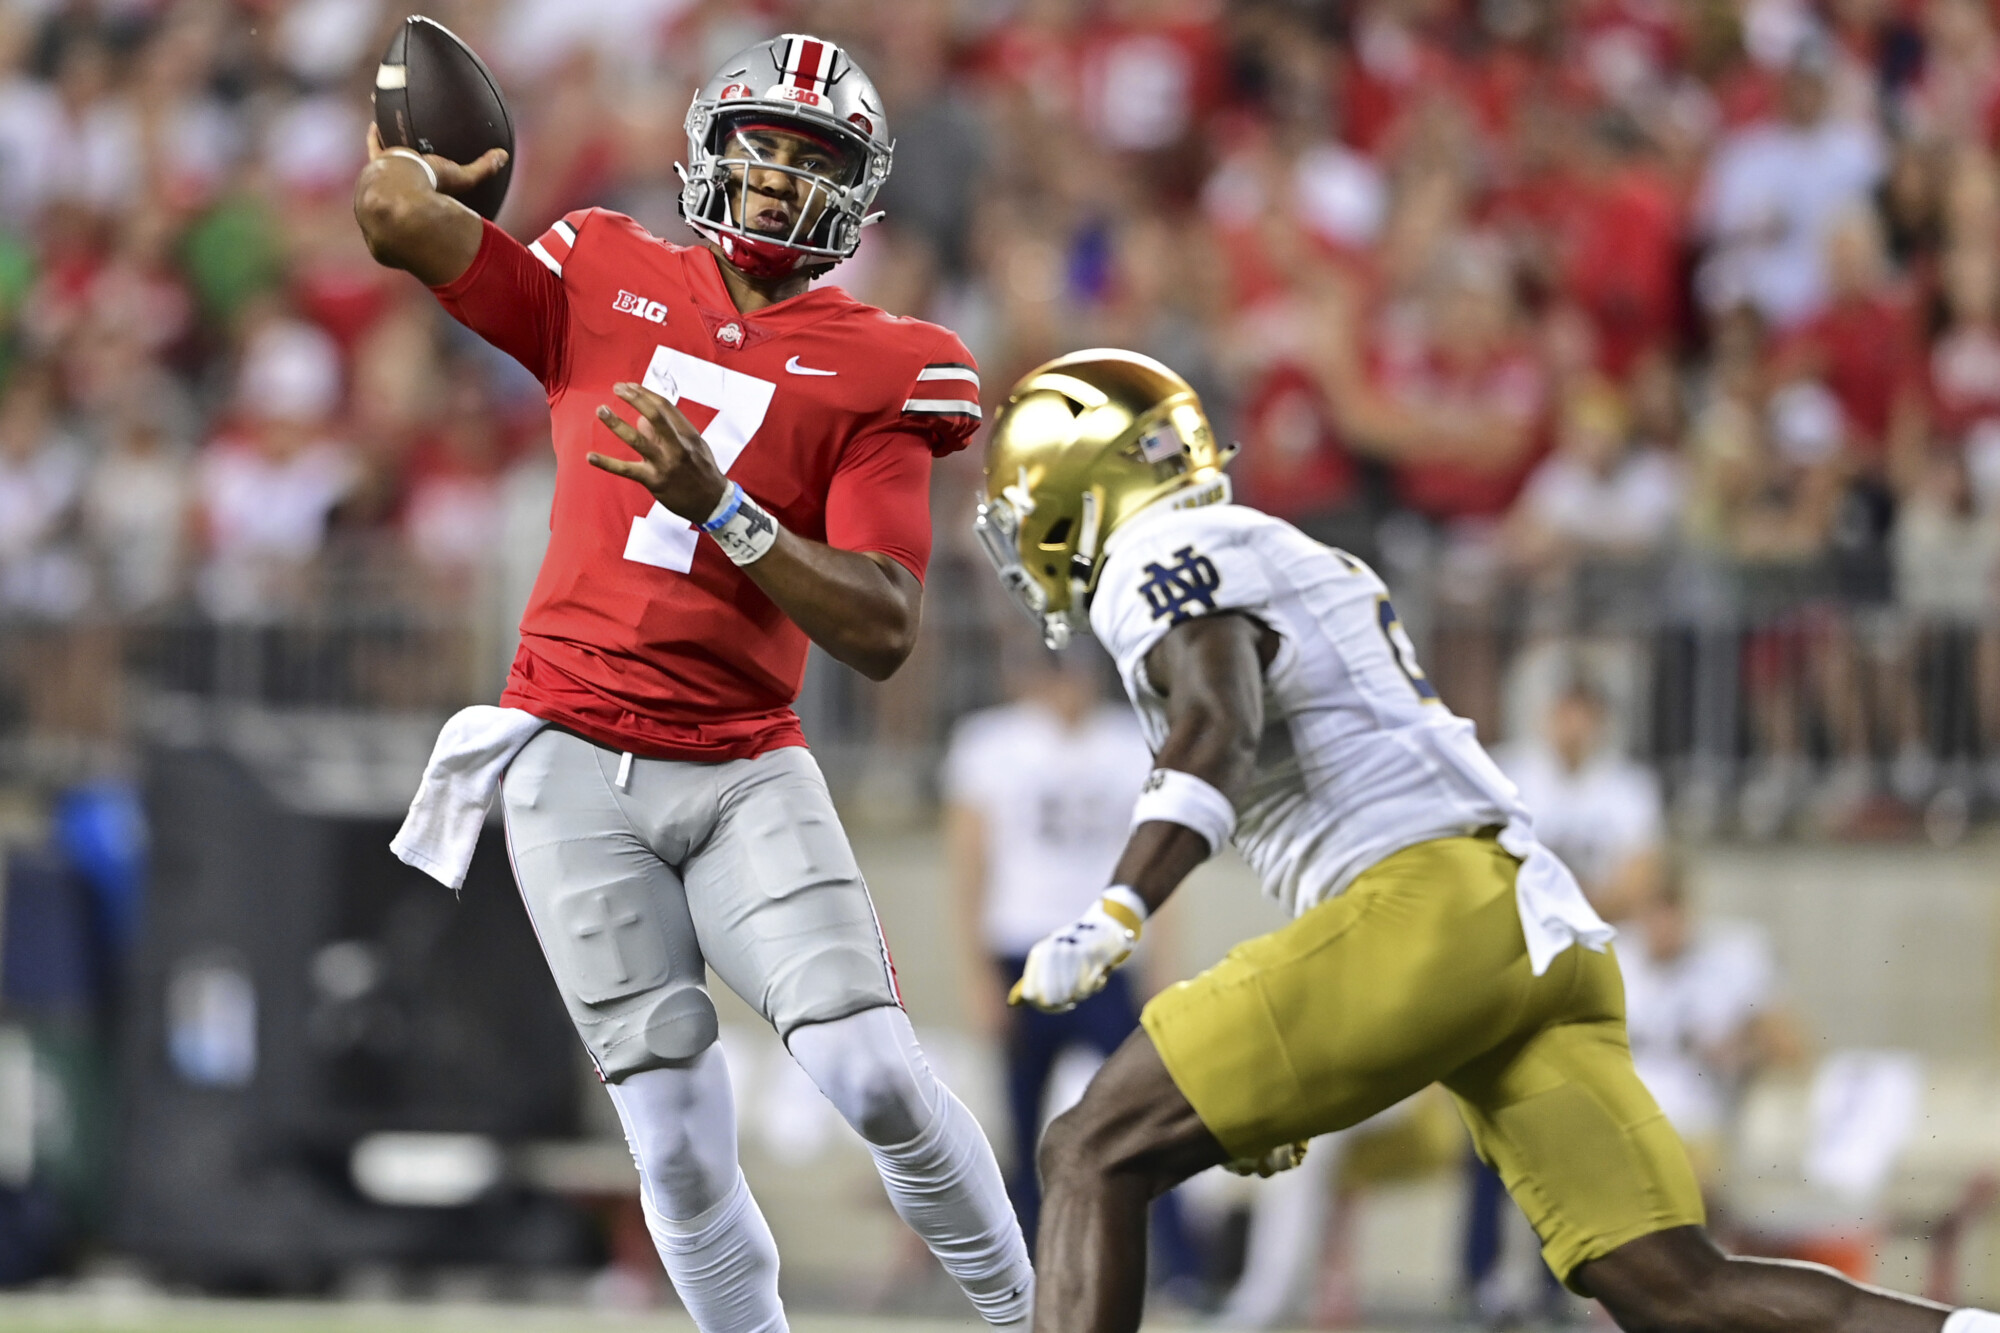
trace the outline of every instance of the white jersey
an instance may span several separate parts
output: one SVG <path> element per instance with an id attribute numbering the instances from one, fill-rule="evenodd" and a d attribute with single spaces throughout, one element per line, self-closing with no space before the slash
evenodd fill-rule
<path id="1" fill-rule="evenodd" d="M 1735 1075 L 1713 1063 L 1712 1053 L 1735 1041 L 1749 1023 L 1772 1007 L 1777 989 L 1777 970 L 1768 937 L 1760 927 L 1747 921 L 1713 920 L 1699 924 L 1682 952 L 1669 960 L 1656 959 L 1647 945 L 1620 950 L 1630 1045 L 1637 1072 L 1678 1132 L 1692 1140 L 1723 1133 L 1739 1083 Z"/>
<path id="2" fill-rule="evenodd" d="M 986 876 L 981 925 L 986 946 L 999 957 L 1024 956 L 1042 937 L 1069 924 L 1101 896 L 1125 844 L 1137 795 L 1152 764 L 1150 755 L 1128 710 L 1107 703 L 1071 729 L 1047 707 L 1026 701 L 970 714 L 955 729 L 943 771 L 946 798 L 979 811 L 986 830 Z"/>
<path id="3" fill-rule="evenodd" d="M 1295 916 L 1340 893 L 1362 872 L 1396 851 L 1426 841 L 1500 826 L 1508 851 L 1534 863 L 1517 886 L 1537 973 L 1557 951 L 1578 939 L 1601 949 L 1612 933 L 1592 912 L 1566 869 L 1537 844 L 1515 788 L 1478 744 L 1472 724 L 1449 712 L 1422 671 L 1381 579 L 1359 559 L 1313 541 L 1284 521 L 1236 504 L 1176 511 L 1164 505 L 1135 517 L 1111 536 L 1090 613 L 1093 630 L 1113 656 L 1151 747 L 1157 751 L 1169 732 L 1166 704 L 1145 676 L 1145 655 L 1174 626 L 1203 614 L 1242 611 L 1279 635 L 1280 645 L 1264 676 L 1266 722 L 1250 790 L 1240 803 L 1233 843 L 1269 892 Z"/>

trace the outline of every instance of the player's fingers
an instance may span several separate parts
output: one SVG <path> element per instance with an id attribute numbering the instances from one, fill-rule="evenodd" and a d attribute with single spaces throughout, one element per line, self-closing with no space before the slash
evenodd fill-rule
<path id="1" fill-rule="evenodd" d="M 506 149 L 495 148 L 489 150 L 471 163 L 465 164 L 459 168 L 463 186 L 475 185 L 494 175 L 504 167 L 508 159 Z"/>
<path id="2" fill-rule="evenodd" d="M 643 462 L 614 458 L 594 452 L 586 454 L 586 461 L 591 465 L 609 473 L 646 484 L 651 474 L 651 469 Z"/>
<path id="3" fill-rule="evenodd" d="M 632 423 L 625 422 L 609 405 L 600 405 L 596 414 L 600 422 L 622 441 L 632 448 L 644 458 L 654 458 L 660 451 L 656 440 L 643 432 Z"/>
<path id="4" fill-rule="evenodd" d="M 642 416 L 654 424 L 662 438 L 684 443 L 699 434 L 678 407 L 671 400 L 639 383 L 628 383 L 614 387 L 621 397 L 638 409 Z"/>
<path id="5" fill-rule="evenodd" d="M 685 419 L 668 399 L 639 383 L 625 382 L 614 385 L 614 392 L 636 409 L 639 414 L 641 429 L 649 432 L 665 446 L 670 441 L 679 446 L 684 439 L 679 428 L 686 425 Z"/>

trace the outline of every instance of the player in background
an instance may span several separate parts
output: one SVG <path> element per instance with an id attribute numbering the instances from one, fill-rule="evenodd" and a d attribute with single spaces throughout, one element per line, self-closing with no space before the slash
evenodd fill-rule
<path id="1" fill-rule="evenodd" d="M 917 1046 L 864 882 L 792 709 L 811 643 L 877 681 L 896 671 L 913 647 L 930 544 L 928 485 L 932 458 L 962 448 L 979 422 L 977 373 L 960 341 L 942 327 L 889 315 L 811 280 L 853 252 L 890 163 L 890 141 L 875 88 L 839 46 L 792 34 L 741 51 L 693 98 L 681 210 L 705 244 L 678 247 L 603 209 L 574 211 L 526 247 L 452 198 L 499 166 L 498 151 L 464 166 L 371 142 L 354 209 L 373 255 L 429 284 L 447 311 L 532 370 L 548 392 L 557 469 L 550 544 L 521 626 L 521 647 L 498 709 L 468 709 L 445 730 L 396 849 L 449 882 L 471 852 L 462 812 L 482 813 L 498 782 L 520 889 L 570 1013 L 614 1100 L 639 1166 L 649 1227 L 680 1297 L 705 1333 L 783 1329 L 775 1245 L 736 1163 L 735 1117 L 704 965 L 771 1022 L 794 1057 L 869 1145 L 893 1203 L 992 1324 L 1022 1320 L 1033 1298 L 1028 1258 L 991 1149 L 967 1109 L 935 1079 Z"/>
<path id="2" fill-rule="evenodd" d="M 1436 1081 L 1451 1090 L 1479 1148 L 1536 1226 L 1549 1266 L 1628 1330 L 1678 1333 L 2000 1333 L 2000 1314 L 1947 1308 L 1855 1285 L 1826 1269 L 1726 1257 L 1710 1240 L 1688 1157 L 1633 1069 L 1611 936 L 1564 865 L 1540 845 L 1516 792 L 1425 678 L 1382 582 L 1365 564 L 1231 498 L 1224 460 L 1194 393 L 1168 368 L 1133 353 L 1100 349 L 1058 358 L 1021 379 L 989 439 L 978 535 L 1008 586 L 1057 643 L 1082 615 L 1115 660 L 1155 755 L 1123 854 L 1098 905 L 1032 948 L 1016 993 L 1022 1001 L 1058 1011 L 1094 993 L 1130 952 L 1149 913 L 1228 838 L 1295 919 L 1151 1000 L 1135 1032 L 1045 1136 L 1036 1333 L 1124 1333 L 1140 1326 L 1146 1202 L 1192 1174 L 1218 1164 L 1288 1165 L 1304 1139 L 1351 1125 Z"/>
<path id="3" fill-rule="evenodd" d="M 1047 1014 L 1004 1002 L 1031 946 L 1094 901 L 1121 850 L 1138 788 L 1152 762 L 1130 711 L 1104 697 L 1099 666 L 1080 648 L 1013 673 L 1014 700 L 967 716 L 954 729 L 943 767 L 946 854 L 964 970 L 964 994 L 975 1025 L 1002 1053 L 1015 1156 L 1008 1187 L 1029 1246 L 1033 1244 L 1040 1204 L 1035 1152 L 1058 1059 L 1074 1047 L 1106 1059 L 1137 1026 L 1141 998 L 1124 972 L 1112 976 L 1103 990 L 1066 1013 Z M 1198 1294 L 1202 1266 L 1171 1193 L 1156 1204 L 1157 1237 L 1166 1280 L 1191 1297 Z"/>

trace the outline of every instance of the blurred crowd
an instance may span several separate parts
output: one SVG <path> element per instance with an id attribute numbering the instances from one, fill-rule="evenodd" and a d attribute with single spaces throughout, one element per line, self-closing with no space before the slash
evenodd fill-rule
<path id="1" fill-rule="evenodd" d="M 830 282 L 957 329 L 980 359 L 990 409 L 1017 373 L 1075 346 L 1128 345 L 1181 369 L 1236 441 L 1239 496 L 1384 565 L 1445 697 L 1494 737 L 1525 730 L 1541 647 L 1598 653 L 1624 741 L 1673 760 L 1691 817 L 1771 833 L 1808 809 L 1839 823 L 1885 798 L 1961 820 L 2000 787 L 2000 6 L 1989 0 L 606 0 L 437 0 L 429 9 L 489 59 L 516 115 L 519 164 L 502 224 L 529 238 L 567 209 L 602 204 L 682 242 L 674 173 L 690 91 L 731 51 L 778 30 L 811 29 L 847 43 L 885 95 L 898 150 L 880 224 Z M 171 618 L 271 624 L 342 591 L 449 610 L 492 583 L 545 494 L 546 416 L 533 380 L 445 319 L 416 282 L 372 264 L 349 216 L 376 59 L 400 12 L 374 0 L 9 0 L 0 17 L 0 614 L 14 624 Z M 940 582 L 981 580 L 959 535 L 977 474 L 970 452 L 939 469 Z"/>

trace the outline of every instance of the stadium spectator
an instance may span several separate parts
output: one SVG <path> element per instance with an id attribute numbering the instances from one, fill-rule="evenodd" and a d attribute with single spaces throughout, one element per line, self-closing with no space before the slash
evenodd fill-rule
<path id="1" fill-rule="evenodd" d="M 67 619 L 83 610 L 91 595 L 89 572 L 74 542 L 77 507 L 87 460 L 82 445 L 57 422 L 53 377 L 44 367 L 16 371 L 0 401 L 0 610 L 36 618 Z"/>
<path id="2" fill-rule="evenodd" d="M 1620 753 L 1610 742 L 1608 702 L 1593 681 L 1578 671 L 1565 680 L 1547 708 L 1537 737 L 1497 748 L 1494 755 L 1534 814 L 1538 836 L 1570 867 L 1598 912 L 1613 922 L 1631 916 L 1657 889 L 1663 865 L 1664 833 L 1662 799 L 1657 780 L 1648 769 Z"/>
<path id="3" fill-rule="evenodd" d="M 1653 549 L 1693 553 L 1709 658 L 1736 673 L 1704 741 L 1728 770 L 1740 722 L 1754 739 L 1741 788 L 1755 829 L 1783 827 L 1818 780 L 1823 812 L 1864 806 L 1883 772 L 1906 794 L 1936 785 L 1918 758 L 1952 759 L 1951 726 L 1979 728 L 1972 675 L 1934 672 L 1940 633 L 1905 622 L 1954 616 L 1920 589 L 1892 599 L 1888 534 L 1921 546 L 1930 518 L 1901 529 L 1895 503 L 1937 490 L 1930 435 L 1980 476 L 2000 407 L 1994 236 L 2000 235 L 2000 39 L 1983 0 L 1823 5 L 1475 4 L 1368 0 L 1328 13 L 1253 0 L 807 7 L 793 0 L 743 7 L 626 0 L 572 13 L 550 0 L 441 0 L 437 15 L 486 54 L 514 109 L 521 157 L 504 223 L 533 234 L 585 191 L 672 235 L 684 86 L 754 31 L 828 23 L 875 56 L 901 145 L 887 213 L 847 276 L 880 302 L 954 326 L 979 356 L 992 393 L 1047 356 L 1090 342 L 1139 346 L 1192 375 L 1221 431 L 1245 446 L 1235 467 L 1243 496 L 1393 569 L 1404 614 L 1454 705 L 1497 731 L 1514 601 L 1495 598 L 1509 562 L 1581 571 L 1569 586 L 1599 591 L 1615 512 Z M 432 312 L 400 303 L 356 245 L 340 183 L 353 168 L 366 84 L 392 11 L 377 3 L 150 0 L 145 4 L 12 6 L 0 20 L 0 372 L 25 358 L 52 368 L 56 419 L 110 423 L 120 379 L 162 364 L 202 420 L 163 422 L 166 439 L 248 438 L 228 387 L 232 355 L 274 298 L 332 337 L 348 392 L 315 434 L 345 441 L 340 542 L 378 564 L 413 559 L 412 526 L 465 570 L 481 523 L 443 524 L 432 418 L 453 338 Z M 887 710 L 905 743 L 983 694 L 940 653 Z M 1632 424 L 1622 452 L 1574 424 L 1602 382 L 1616 387 Z M 141 593 L 135 556 L 94 590 L 106 605 L 153 605 L 173 578 Z M 1656 599 L 1636 594 L 1571 601 L 1650 616 Z M 1527 598 L 1544 618 L 1567 604 Z"/>
<path id="4" fill-rule="evenodd" d="M 1803 33 L 1783 79 L 1780 114 L 1733 131 L 1718 144 L 1703 189 L 1699 214 L 1712 248 L 1700 276 L 1701 295 L 1712 310 L 1748 301 L 1775 327 L 1786 329 L 1817 312 L 1827 299 L 1826 241 L 1836 221 L 1867 200 L 1887 169 L 1879 131 L 1868 121 L 1836 116 L 1830 103 L 1830 54 L 1814 39 Z"/>
<path id="5" fill-rule="evenodd" d="M 1897 517 L 1893 543 L 1898 603 L 1923 629 L 1911 652 L 1923 687 L 1909 688 L 1898 722 L 1897 789 L 1906 799 L 1921 800 L 1938 781 L 1941 765 L 1950 765 L 1945 781 L 1960 809 L 1971 792 L 1975 754 L 1985 762 L 1981 779 L 1989 799 L 2000 799 L 2000 590 L 2000 480 L 1991 451 L 1977 456 L 1982 465 L 1975 471 L 1962 451 L 1935 449 Z M 1968 708 L 1941 685 L 1969 676 L 1973 683 Z"/>
<path id="6" fill-rule="evenodd" d="M 199 458 L 197 491 L 206 550 L 197 590 L 209 613 L 222 620 L 265 619 L 305 598 L 309 568 L 325 537 L 329 518 L 357 477 L 350 449 L 329 432 L 340 398 L 340 368 L 332 339 L 316 327 L 283 317 L 271 317 L 247 338 L 237 390 L 238 421 L 207 442 Z"/>
<path id="7" fill-rule="evenodd" d="M 409 462 L 407 491 L 400 522 L 405 542 L 421 568 L 432 577 L 439 602 L 447 605 L 482 587 L 504 523 L 502 481 L 507 461 L 506 432 L 488 406 L 485 382 L 477 365 L 464 361 L 451 367 L 442 412 L 433 431 L 419 444 Z"/>
<path id="8" fill-rule="evenodd" d="M 1629 924 L 1619 955 L 1624 977 L 1628 1034 L 1637 1071 L 1689 1149 L 1707 1194 L 1714 1189 L 1737 1106 L 1750 1078 L 1764 1069 L 1799 1064 L 1804 1054 L 1797 1029 L 1781 999 L 1778 970 L 1768 937 L 1752 922 L 1695 916 L 1687 902 L 1683 869 L 1673 865 Z"/>
<path id="9" fill-rule="evenodd" d="M 86 482 L 82 500 L 83 530 L 100 573 L 101 600 L 114 614 L 149 614 L 165 610 L 186 592 L 194 527 L 194 468 L 186 440 L 174 433 L 185 424 L 171 407 L 175 389 L 169 376 L 157 370 L 127 385 L 103 423 L 105 441 Z"/>
<path id="10" fill-rule="evenodd" d="M 1728 529 L 1732 553 L 1738 559 L 1750 629 L 1745 648 L 1744 687 L 1753 740 L 1753 766 L 1741 792 L 1740 817 L 1744 831 L 1754 837 L 1772 837 L 1793 816 L 1812 776 L 1806 741 L 1808 705 L 1840 693 L 1829 685 L 1817 648 L 1824 636 L 1826 564 L 1846 482 L 1845 425 L 1837 401 L 1820 385 L 1805 380 L 1770 396 L 1765 418 L 1752 426 L 1734 472 Z M 1841 800 L 1855 799 L 1852 768 L 1838 780 Z M 1863 771 L 1859 785 L 1863 795 L 1870 779 Z"/>
<path id="11" fill-rule="evenodd" d="M 1626 404 L 1614 387 L 1599 383 L 1578 387 L 1563 404 L 1555 451 L 1536 468 L 1508 519 L 1505 537 L 1509 559 L 1522 572 L 1545 579 L 1567 573 L 1581 560 L 1631 561 L 1658 553 L 1675 532 L 1681 507 L 1681 478 L 1677 460 L 1671 451 L 1636 440 Z"/>

